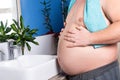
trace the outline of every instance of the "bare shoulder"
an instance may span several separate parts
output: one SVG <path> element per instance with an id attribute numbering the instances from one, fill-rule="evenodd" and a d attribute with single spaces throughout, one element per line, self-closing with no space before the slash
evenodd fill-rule
<path id="1" fill-rule="evenodd" d="M 113 22 L 118 21 L 120 20 L 120 0 L 101 0 L 102 6 L 103 9 L 106 15 L 110 20 L 111 21 Z"/>

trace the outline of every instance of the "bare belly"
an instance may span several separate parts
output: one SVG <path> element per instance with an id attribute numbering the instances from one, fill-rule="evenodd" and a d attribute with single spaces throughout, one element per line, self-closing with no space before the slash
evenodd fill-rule
<path id="1" fill-rule="evenodd" d="M 60 66 L 64 72 L 68 74 L 73 75 L 89 71 L 90 70 L 97 68 L 112 62 L 116 60 L 117 58 L 117 45 L 115 44 L 107 46 L 101 48 L 95 49 L 91 46 L 83 47 L 78 47 L 70 48 L 66 47 L 68 43 L 67 41 L 63 40 L 62 36 L 59 41 L 58 48 L 58 61 L 60 65 Z"/>

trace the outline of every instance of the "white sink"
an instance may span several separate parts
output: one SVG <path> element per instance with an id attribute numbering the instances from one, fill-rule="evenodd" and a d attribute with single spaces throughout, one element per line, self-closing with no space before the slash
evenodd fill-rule
<path id="1" fill-rule="evenodd" d="M 58 74 L 59 72 L 58 66 L 56 60 L 56 56 L 50 55 L 23 55 L 25 56 L 20 56 L 19 58 L 15 60 L 7 61 L 0 62 L 0 80 L 47 80 L 52 77 Z"/>

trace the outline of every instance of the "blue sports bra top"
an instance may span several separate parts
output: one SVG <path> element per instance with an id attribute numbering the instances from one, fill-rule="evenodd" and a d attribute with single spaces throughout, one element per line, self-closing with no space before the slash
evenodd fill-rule
<path id="1" fill-rule="evenodd" d="M 84 9 L 84 24 L 85 24 L 87 29 L 91 32 L 96 32 L 104 29 L 108 27 L 107 26 L 106 22 L 102 13 L 100 2 L 100 0 L 86 0 L 86 1 Z M 106 45 L 107 44 L 94 44 L 93 47 L 95 48 L 99 48 Z M 68 11 L 69 12 L 74 4 L 76 0 L 71 0 Z"/>

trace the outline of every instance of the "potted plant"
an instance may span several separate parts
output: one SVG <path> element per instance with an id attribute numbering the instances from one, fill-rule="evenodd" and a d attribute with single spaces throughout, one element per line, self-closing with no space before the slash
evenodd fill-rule
<path id="1" fill-rule="evenodd" d="M 4 54 L 4 59 L 7 60 L 8 60 L 11 52 L 10 53 L 11 49 L 11 44 L 12 42 L 10 40 L 11 34 L 10 36 L 11 29 L 12 28 L 8 27 L 7 20 L 4 25 L 3 21 L 1 21 L 0 24 L 0 52 L 1 50 Z"/>
<path id="2" fill-rule="evenodd" d="M 67 5 L 68 1 L 66 0 L 61 0 L 62 10 L 63 17 L 63 21 L 65 21 L 67 16 L 68 10 L 68 3 Z"/>
<path id="3" fill-rule="evenodd" d="M 11 36 L 14 41 L 14 45 L 16 45 L 21 46 L 22 54 L 23 55 L 24 55 L 24 51 L 25 47 L 25 45 L 30 52 L 31 48 L 31 45 L 30 47 L 29 42 L 33 43 L 34 44 L 39 45 L 38 42 L 35 41 L 35 37 L 32 35 L 36 34 L 37 30 L 38 29 L 30 29 L 29 26 L 25 26 L 23 20 L 22 16 L 20 16 L 20 19 L 18 23 L 16 20 L 13 20 L 13 22 L 15 23 L 11 24 L 11 27 L 13 31 L 11 34 Z"/>
<path id="4" fill-rule="evenodd" d="M 47 52 L 46 50 L 46 54 L 51 54 L 56 54 L 56 46 L 57 48 L 56 44 L 57 40 L 56 42 L 57 36 L 55 32 L 54 33 L 53 27 L 51 23 L 51 17 L 50 19 L 51 13 L 51 0 L 45 0 L 42 2 L 40 2 L 41 6 L 43 6 L 43 9 L 41 11 L 42 14 L 44 19 L 43 24 L 44 25 L 47 30 L 48 28 L 48 32 L 44 35 L 42 36 L 43 38 L 42 39 L 47 42 L 44 43 L 48 43 L 48 46 L 50 47 L 45 46 L 49 52 L 47 53 Z M 50 53 L 50 52 L 51 52 L 52 53 Z"/>
<path id="5" fill-rule="evenodd" d="M 57 36 L 54 34 L 60 31 L 59 29 L 63 26 L 62 23 L 63 22 L 62 17 L 61 5 L 61 1 L 57 0 L 33 0 L 35 1 L 31 0 L 21 0 L 21 8 L 23 17 L 25 20 L 25 24 L 29 24 L 31 28 L 36 27 L 38 29 L 39 29 L 37 33 L 38 33 L 36 38 L 36 41 L 38 41 L 40 45 L 41 46 L 37 46 L 33 45 L 30 43 L 32 45 L 31 48 L 32 48 L 30 52 L 25 48 L 25 52 L 32 54 L 39 54 L 37 55 L 44 54 L 56 54 L 56 52 Z M 34 7 L 33 5 L 34 3 Z M 59 22 L 58 20 L 59 18 Z M 54 27 L 54 31 L 53 29 Z"/>
<path id="6" fill-rule="evenodd" d="M 0 25 L 0 42 L 7 42 L 10 38 L 10 34 L 9 33 L 11 30 L 10 26 L 9 28 L 6 21 L 5 25 L 1 20 Z"/>
<path id="7" fill-rule="evenodd" d="M 50 30 L 45 34 L 50 34 L 54 33 L 53 30 L 51 23 L 50 15 L 51 7 L 51 3 L 50 5 L 51 1 L 50 0 L 48 1 L 44 0 L 43 2 L 40 2 L 43 7 L 43 9 L 41 11 L 43 15 L 44 19 L 44 23 L 43 24 L 46 28 L 46 29 Z"/>

